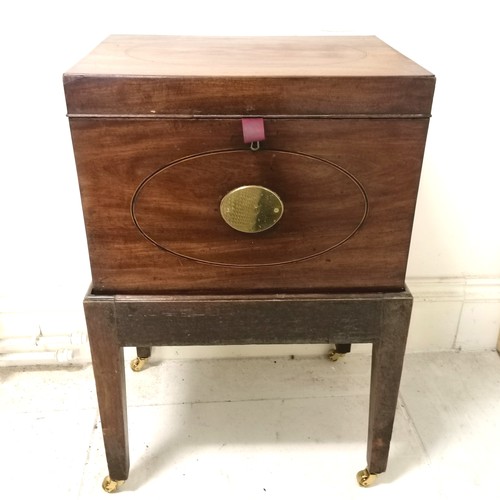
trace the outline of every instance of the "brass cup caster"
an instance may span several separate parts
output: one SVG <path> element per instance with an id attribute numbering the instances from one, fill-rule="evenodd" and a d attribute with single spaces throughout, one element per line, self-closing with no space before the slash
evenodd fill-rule
<path id="1" fill-rule="evenodd" d="M 328 359 L 333 362 L 334 362 L 338 361 L 341 357 L 346 356 L 344 355 L 346 354 L 337 352 L 336 349 L 331 349 L 328 353 Z"/>
<path id="2" fill-rule="evenodd" d="M 136 358 L 132 360 L 130 365 L 132 370 L 135 372 L 139 372 L 143 370 L 145 366 L 148 359 L 149 358 L 136 357 Z"/>
<path id="3" fill-rule="evenodd" d="M 110 493 L 115 493 L 118 488 L 119 487 L 123 485 L 125 481 L 123 480 L 118 480 L 116 481 L 110 478 L 110 476 L 106 476 L 103 481 L 102 486 L 105 492 Z"/>
<path id="4" fill-rule="evenodd" d="M 377 476 L 377 474 L 371 474 L 368 469 L 364 469 L 364 470 L 358 472 L 356 477 L 357 477 L 358 484 L 363 487 L 368 487 L 372 485 L 376 480 Z"/>

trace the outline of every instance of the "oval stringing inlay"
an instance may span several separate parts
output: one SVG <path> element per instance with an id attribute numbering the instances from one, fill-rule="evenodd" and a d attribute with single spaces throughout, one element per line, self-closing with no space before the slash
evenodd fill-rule
<path id="1" fill-rule="evenodd" d="M 342 245 L 355 235 L 364 223 L 368 213 L 368 196 L 362 184 L 349 171 L 325 159 L 303 153 L 283 150 L 260 150 L 258 156 L 247 148 L 209 151 L 180 158 L 163 166 L 143 179 L 134 193 L 130 206 L 133 222 L 141 234 L 156 247 L 179 257 L 210 265 L 230 267 L 257 267 L 282 265 L 317 257 Z M 254 186 L 259 187 L 271 182 L 277 186 L 276 191 L 269 190 L 286 204 L 286 214 L 274 222 L 274 230 L 255 232 L 255 215 L 251 233 L 229 229 L 221 215 L 221 200 L 238 185 L 238 179 L 245 187 Z M 271 205 L 273 215 L 276 208 L 279 216 L 280 207 Z"/>

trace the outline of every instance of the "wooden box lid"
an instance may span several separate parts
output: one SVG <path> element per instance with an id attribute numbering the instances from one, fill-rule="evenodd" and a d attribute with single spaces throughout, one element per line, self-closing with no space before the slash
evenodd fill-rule
<path id="1" fill-rule="evenodd" d="M 199 37 L 114 35 L 109 37 L 64 75 L 68 115 L 101 116 L 134 116 L 157 117 L 174 115 L 179 117 L 210 116 L 376 116 L 407 115 L 411 117 L 430 116 L 435 80 L 433 75 L 374 36 L 318 37 Z"/>

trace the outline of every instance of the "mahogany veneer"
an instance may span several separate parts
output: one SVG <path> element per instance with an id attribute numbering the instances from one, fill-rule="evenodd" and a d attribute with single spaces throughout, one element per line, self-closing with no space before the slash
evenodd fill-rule
<path id="1" fill-rule="evenodd" d="M 372 474 L 385 471 L 412 302 L 404 283 L 412 225 L 435 81 L 434 76 L 375 37 L 285 37 L 247 38 L 140 36 L 111 36 L 63 76 L 87 234 L 93 283 L 84 301 L 110 475 L 115 481 L 128 477 L 123 347 L 133 345 L 146 357 L 152 345 L 193 345 L 269 343 L 338 343 L 345 352 L 354 341 L 374 344 L 367 467 Z M 276 193 L 285 207 L 281 219 L 269 230 L 252 233 L 236 231 L 221 217 L 220 202 L 235 187 L 260 185 Z M 263 118 L 265 139 L 252 149 L 243 141 L 242 118 Z"/>

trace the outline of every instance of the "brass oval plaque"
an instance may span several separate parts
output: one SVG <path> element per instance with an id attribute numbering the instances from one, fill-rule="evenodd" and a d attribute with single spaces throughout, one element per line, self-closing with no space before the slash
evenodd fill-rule
<path id="1" fill-rule="evenodd" d="M 256 233 L 264 231 L 271 228 L 279 221 L 283 214 L 284 208 L 283 204 L 280 198 L 276 193 L 269 189 L 261 186 L 253 185 L 239 187 L 231 191 L 224 196 L 220 204 L 220 212 L 223 219 L 229 226 L 238 231 L 246 233 Z"/>

